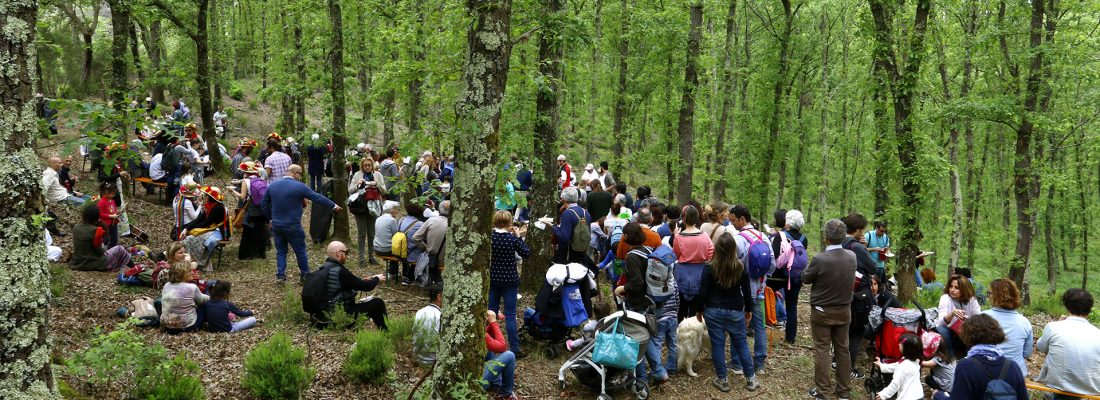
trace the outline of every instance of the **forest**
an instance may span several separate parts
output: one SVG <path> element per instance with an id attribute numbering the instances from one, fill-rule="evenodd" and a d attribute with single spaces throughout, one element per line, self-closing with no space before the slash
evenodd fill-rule
<path id="1" fill-rule="evenodd" d="M 1008 276 L 1021 288 L 1025 304 L 1057 305 L 1057 294 L 1074 287 L 1100 294 L 1100 284 L 1089 278 L 1100 192 L 1100 142 L 1096 133 L 1100 115 L 1100 0 L 465 0 L 40 0 L 0 0 L 0 59 L 4 59 L 0 139 L 14 156 L 5 170 L 3 199 L 26 199 L 47 154 L 74 154 L 81 134 L 126 142 L 126 104 L 148 98 L 165 108 L 179 98 L 189 104 L 206 142 L 234 143 L 237 137 L 264 138 L 270 131 L 303 140 L 313 134 L 332 138 L 335 163 L 360 141 L 414 155 L 424 150 L 455 155 L 458 180 L 449 246 L 459 249 L 448 256 L 447 304 L 484 306 L 484 294 L 464 295 L 461 288 L 487 287 L 488 250 L 486 233 L 469 227 L 487 226 L 506 162 L 515 157 L 535 166 L 532 213 L 541 216 L 556 208 L 557 153 L 566 154 L 575 169 L 604 161 L 628 187 L 651 186 L 655 196 L 673 204 L 719 201 L 745 205 L 763 220 L 777 207 L 804 211 L 813 252 L 825 248 L 819 226 L 855 211 L 890 224 L 902 300 L 917 298 L 917 254 L 935 252 L 925 265 L 944 276 L 963 266 L 985 281 Z M 0 213 L 4 221 L 23 227 L 4 234 L 4 264 L 34 258 L 10 247 L 37 234 L 30 216 L 42 213 L 42 203 L 19 201 L 27 207 Z M 433 371 L 439 382 L 460 382 L 481 355 L 456 352 Z M 484 319 L 446 312 L 443 328 L 475 337 Z M 49 135 L 49 121 L 26 113 L 44 101 L 56 108 L 61 137 Z M 9 320 L 43 318 L 45 306 L 34 312 L 3 305 Z M 229 115 L 229 139 L 218 138 L 213 124 L 216 110 Z M 347 171 L 336 170 L 336 197 L 346 198 Z M 335 218 L 336 237 L 350 237 L 347 214 Z M 47 281 L 45 266 L 24 276 L 28 285 Z M 461 349 L 470 339 L 457 332 L 442 349 Z M 44 304 L 44 294 L 19 291 L 28 304 Z M 548 241 L 532 250 L 549 257 Z M 50 365 L 34 353 L 27 364 Z M 213 157 L 217 171 L 233 168 Z"/>

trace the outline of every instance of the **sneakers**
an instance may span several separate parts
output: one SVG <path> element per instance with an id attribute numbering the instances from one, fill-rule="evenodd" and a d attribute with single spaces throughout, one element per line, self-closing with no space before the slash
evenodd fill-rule
<path id="1" fill-rule="evenodd" d="M 521 398 L 517 395 L 513 393 L 512 395 L 506 396 L 497 396 L 496 399 L 499 400 L 521 400 Z"/>
<path id="2" fill-rule="evenodd" d="M 743 369 L 737 368 L 731 368 L 731 372 L 735 375 L 744 375 Z"/>
<path id="3" fill-rule="evenodd" d="M 811 398 L 823 400 L 827 400 L 827 397 L 818 391 L 816 387 L 809 389 L 808 394 Z"/>
<path id="4" fill-rule="evenodd" d="M 853 369 L 850 375 L 850 378 L 854 380 L 859 379 L 864 379 L 865 375 L 857 369 Z"/>
<path id="5" fill-rule="evenodd" d="M 277 277 L 276 279 L 276 283 L 280 285 L 284 285 L 287 281 L 286 277 Z"/>
<path id="6" fill-rule="evenodd" d="M 411 283 L 411 282 L 408 278 L 402 277 L 401 281 L 401 285 L 406 286 L 410 285 Z"/>
<path id="7" fill-rule="evenodd" d="M 527 355 L 527 353 L 526 353 L 521 350 L 518 351 L 514 352 L 513 352 L 516 359 L 521 359 L 526 357 Z"/>
<path id="8" fill-rule="evenodd" d="M 756 376 L 752 376 L 754 377 L 749 378 L 746 383 L 745 388 L 750 391 L 755 391 L 760 386 L 760 382 Z"/>
<path id="9" fill-rule="evenodd" d="M 730 392 L 731 388 L 727 379 L 713 378 L 712 384 L 722 392 Z"/>

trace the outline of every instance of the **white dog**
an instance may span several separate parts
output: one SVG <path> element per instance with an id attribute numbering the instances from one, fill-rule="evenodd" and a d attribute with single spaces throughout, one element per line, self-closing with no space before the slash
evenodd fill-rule
<path id="1" fill-rule="evenodd" d="M 677 369 L 680 371 L 686 371 L 689 376 L 694 377 L 699 375 L 693 371 L 693 363 L 698 357 L 703 348 L 704 340 L 707 336 L 707 330 L 705 324 L 693 317 L 689 317 L 682 320 L 679 324 L 677 330 L 677 344 L 678 348 L 677 361 Z"/>

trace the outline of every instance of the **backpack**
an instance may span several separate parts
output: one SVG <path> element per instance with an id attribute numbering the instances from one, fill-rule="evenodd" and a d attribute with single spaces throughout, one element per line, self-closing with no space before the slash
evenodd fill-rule
<path id="1" fill-rule="evenodd" d="M 645 247 L 645 251 L 637 249 L 630 252 L 646 259 L 647 259 L 646 279 L 647 293 L 657 304 L 661 304 L 670 299 L 676 292 L 676 282 L 674 276 L 674 265 L 676 257 L 673 251 L 669 246 L 663 244 L 655 248 Z"/>
<path id="2" fill-rule="evenodd" d="M 566 283 L 559 287 L 560 291 L 563 314 L 563 324 L 568 327 L 574 327 L 582 325 L 586 322 L 588 317 L 581 292 L 579 283 Z"/>
<path id="3" fill-rule="evenodd" d="M 1014 387 L 1013 387 L 1004 380 L 1006 377 L 1010 367 L 1015 367 L 1014 363 L 1005 358 L 1003 364 L 999 377 L 995 378 L 986 369 L 980 362 L 978 364 L 990 379 L 987 383 L 982 399 L 987 400 L 1013 400 L 1017 399 L 1017 393 Z"/>
<path id="4" fill-rule="evenodd" d="M 613 252 L 618 245 L 621 240 L 623 232 L 623 225 L 615 225 L 612 229 L 608 237 L 610 248 Z"/>
<path id="5" fill-rule="evenodd" d="M 399 230 L 391 237 L 391 253 L 401 259 L 408 259 L 408 240 L 409 238 L 408 231 L 412 229 L 415 225 L 415 221 L 408 226 L 407 228 L 401 229 L 399 224 Z"/>
<path id="6" fill-rule="evenodd" d="M 267 183 L 262 179 L 255 177 L 250 180 L 250 187 L 249 194 L 251 197 L 251 201 L 254 206 L 260 206 L 263 197 L 267 190 Z"/>
<path id="7" fill-rule="evenodd" d="M 788 278 L 788 290 L 793 283 L 801 283 L 801 274 L 808 265 L 808 256 L 805 248 L 800 240 L 796 240 L 787 232 L 782 232 L 781 241 L 780 254 L 776 261 L 776 267 L 786 269 Z"/>
<path id="8" fill-rule="evenodd" d="M 363 190 L 352 193 L 349 197 L 347 203 L 349 211 L 354 214 L 361 215 L 365 215 L 370 211 Z"/>
<path id="9" fill-rule="evenodd" d="M 303 311 L 312 314 L 317 314 L 326 310 L 330 300 L 327 286 L 329 271 L 329 267 L 324 267 L 306 275 L 301 294 Z"/>
<path id="10" fill-rule="evenodd" d="M 572 229 L 572 236 L 569 245 L 571 250 L 575 252 L 586 252 L 590 247 L 591 234 L 590 227 L 585 216 L 580 214 L 574 209 L 569 209 L 578 217 L 578 221 Z"/>
<path id="11" fill-rule="evenodd" d="M 162 169 L 165 171 L 175 171 L 179 167 L 180 161 L 180 154 L 173 150 L 180 145 L 172 146 L 170 145 L 162 157 L 161 160 Z"/>
<path id="12" fill-rule="evenodd" d="M 760 236 L 759 232 L 746 231 L 740 231 L 740 235 L 750 243 L 746 251 L 746 265 L 751 279 L 759 279 L 769 274 L 774 258 L 771 245 Z"/>

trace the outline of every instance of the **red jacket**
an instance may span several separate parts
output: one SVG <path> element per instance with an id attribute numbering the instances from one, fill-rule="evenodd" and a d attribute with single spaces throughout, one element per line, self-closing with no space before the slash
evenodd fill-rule
<path id="1" fill-rule="evenodd" d="M 496 353 L 502 353 L 508 350 L 508 346 L 506 341 L 497 322 L 491 322 L 486 328 L 486 335 L 485 337 L 487 349 L 491 352 Z"/>

